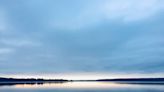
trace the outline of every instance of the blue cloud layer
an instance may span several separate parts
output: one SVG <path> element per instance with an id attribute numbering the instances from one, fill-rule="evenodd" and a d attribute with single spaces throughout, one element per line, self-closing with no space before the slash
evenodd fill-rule
<path id="1" fill-rule="evenodd" d="M 58 1 L 50 0 L 29 0 L 25 1 L 19 0 L 10 1 L 6 0 L 1 0 L 0 3 L 0 63 L 0 73 L 21 73 L 25 72 L 29 73 L 38 72 L 42 73 L 47 72 L 117 72 L 132 72 L 137 73 L 164 72 L 164 57 L 163 59 L 164 51 L 164 26 L 163 28 L 164 12 L 163 1 L 159 0 L 138 0 L 134 1 L 128 0 L 124 2 L 120 0 L 84 0 L 80 1 L 72 0 L 62 0 Z"/>

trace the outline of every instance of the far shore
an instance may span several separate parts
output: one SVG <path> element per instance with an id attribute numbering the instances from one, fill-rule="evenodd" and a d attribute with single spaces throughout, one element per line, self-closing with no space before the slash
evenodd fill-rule
<path id="1" fill-rule="evenodd" d="M 112 79 L 106 79 L 90 80 L 74 80 L 58 79 L 33 79 L 35 78 L 29 79 L 23 79 L 7 78 L 1 78 L 0 76 L 0 85 L 9 85 L 24 84 L 38 84 L 53 83 L 59 83 L 74 82 L 112 82 L 122 84 L 157 84 L 164 85 L 164 78 L 128 78 Z"/>

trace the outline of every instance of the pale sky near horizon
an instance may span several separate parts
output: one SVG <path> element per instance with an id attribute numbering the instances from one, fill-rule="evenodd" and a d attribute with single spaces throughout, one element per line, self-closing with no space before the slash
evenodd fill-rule
<path id="1" fill-rule="evenodd" d="M 0 75 L 15 74 L 36 74 L 73 73 L 81 72 L 90 73 L 96 72 L 101 73 L 119 73 L 150 74 L 156 73 L 163 74 L 164 70 L 164 0 L 0 0 Z"/>

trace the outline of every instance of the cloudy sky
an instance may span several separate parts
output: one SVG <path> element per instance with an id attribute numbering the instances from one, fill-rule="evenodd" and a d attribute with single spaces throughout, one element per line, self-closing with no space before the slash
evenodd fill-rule
<path id="1" fill-rule="evenodd" d="M 26 73 L 30 74 L 37 73 L 52 73 L 95 72 L 104 73 L 102 72 L 117 73 L 115 72 L 124 73 L 160 73 L 164 72 L 164 0 L 0 0 L 0 74 L 11 74 Z"/>

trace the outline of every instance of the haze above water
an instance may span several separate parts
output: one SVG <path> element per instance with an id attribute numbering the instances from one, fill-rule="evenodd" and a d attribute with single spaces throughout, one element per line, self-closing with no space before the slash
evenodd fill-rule
<path id="1" fill-rule="evenodd" d="M 61 83 L 43 84 L 28 84 L 8 85 L 0 85 L 0 92 L 164 92 L 164 85 L 150 84 L 121 84 L 109 82 L 64 82 L 66 83 Z"/>

